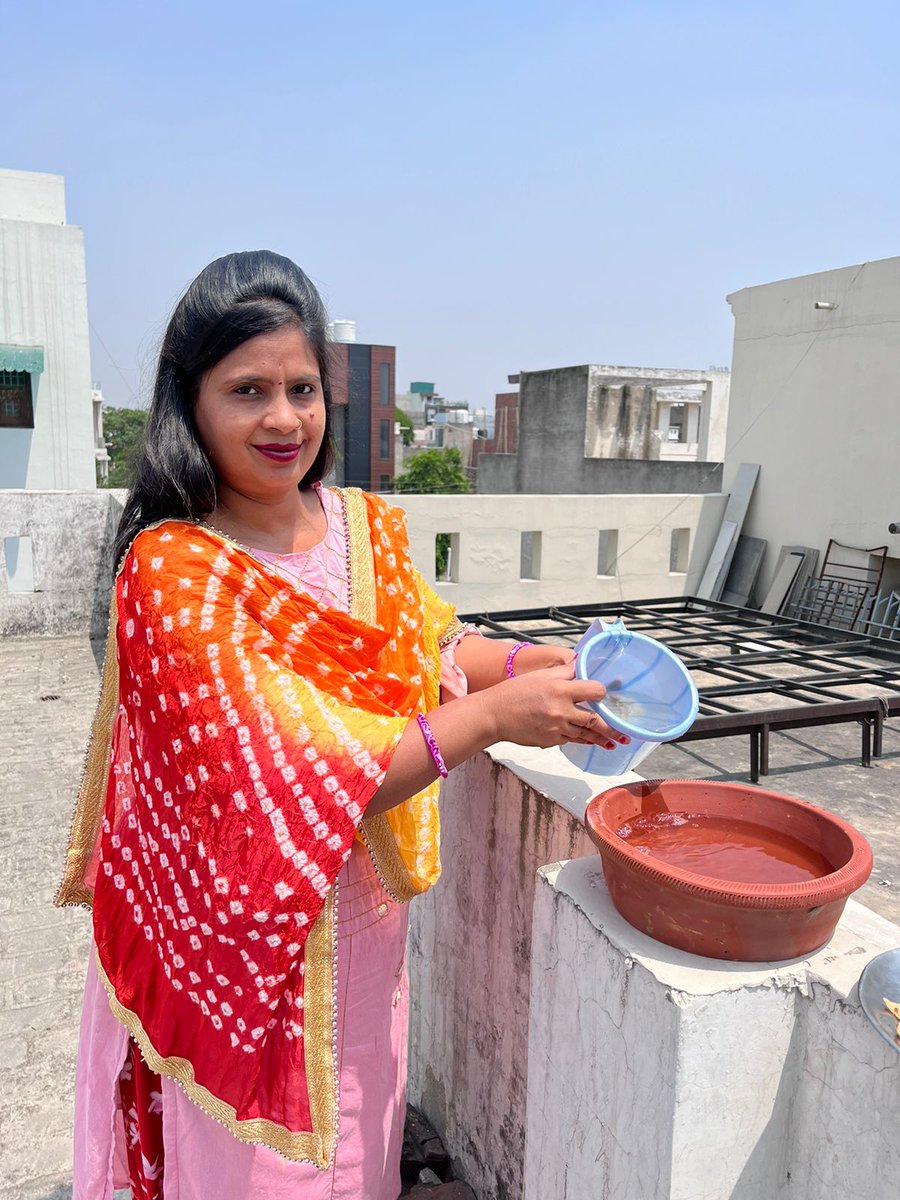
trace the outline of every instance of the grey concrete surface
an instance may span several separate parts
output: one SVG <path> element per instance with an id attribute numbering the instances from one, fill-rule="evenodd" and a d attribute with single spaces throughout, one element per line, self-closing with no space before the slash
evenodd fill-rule
<path id="1" fill-rule="evenodd" d="M 113 576 L 113 543 L 127 492 L 123 490 L 46 491 L 0 490 L 0 538 L 29 538 L 33 557 L 33 592 L 9 592 L 3 545 L 0 541 L 0 636 L 7 638 L 77 635 L 99 638 L 106 637 L 109 601 Z"/>
<path id="2" fill-rule="evenodd" d="M 65 1200 L 70 1173 L 75 1050 L 90 926 L 90 913 L 80 909 L 54 910 L 52 903 L 59 881 L 84 751 L 99 684 L 97 658 L 87 637 L 0 641 L 0 1200 Z"/>

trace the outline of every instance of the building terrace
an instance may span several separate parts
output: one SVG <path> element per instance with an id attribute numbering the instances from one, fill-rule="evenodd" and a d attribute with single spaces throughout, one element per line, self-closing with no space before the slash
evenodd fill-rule
<path id="1" fill-rule="evenodd" d="M 443 880 L 413 907 L 410 952 L 412 994 L 410 1096 L 440 1132 L 461 1173 L 482 1200 L 590 1197 L 602 1190 L 643 1200 L 797 1195 L 881 1197 L 884 1178 L 900 1178 L 897 1056 L 868 1026 L 855 1002 L 854 983 L 869 957 L 899 942 L 900 845 L 892 823 L 893 771 L 900 760 L 900 732 L 890 720 L 884 730 L 884 755 L 867 770 L 858 763 L 857 731 L 850 726 L 772 735 L 770 785 L 832 808 L 870 836 L 878 869 L 827 948 L 807 961 L 781 965 L 715 963 L 670 950 L 633 931 L 612 908 L 582 818 L 586 802 L 606 781 L 580 773 L 558 753 L 500 744 L 451 774 L 443 798 Z M 86 913 L 51 909 L 98 683 L 112 565 L 110 545 L 121 497 L 115 493 L 0 493 L 2 529 L 32 539 L 35 591 L 0 592 L 0 722 L 3 823 L 0 946 L 2 969 L 0 1122 L 6 1131 L 0 1200 L 64 1200 L 71 1146 L 73 1066 L 89 925 Z M 532 511 L 498 508 L 499 497 L 408 497 L 414 538 L 427 571 L 434 532 L 443 530 L 455 504 L 490 506 L 477 519 L 507 541 L 492 562 L 494 596 L 523 591 L 518 552 L 521 532 L 536 532 Z M 685 589 L 689 572 L 670 572 L 670 538 L 650 533 L 672 508 L 673 497 L 641 497 L 627 524 L 635 573 L 582 581 L 633 599 L 665 580 L 673 596 Z M 646 764 L 652 773 L 746 779 L 746 746 L 724 741 L 662 748 Z M 691 497 L 691 543 L 713 540 L 708 505 L 720 516 L 725 497 Z M 570 545 L 596 543 L 595 512 L 584 529 L 569 523 Z M 459 583 L 436 584 L 445 594 L 465 596 L 463 558 Z M 469 532 L 475 520 L 467 506 L 459 527 Z M 552 498 L 540 498 L 547 521 L 553 517 Z"/>

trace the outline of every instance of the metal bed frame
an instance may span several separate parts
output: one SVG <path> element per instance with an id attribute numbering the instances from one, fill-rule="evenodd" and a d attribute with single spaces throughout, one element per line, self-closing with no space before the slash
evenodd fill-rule
<path id="1" fill-rule="evenodd" d="M 769 732 L 855 721 L 861 725 L 861 763 L 865 767 L 882 754 L 883 726 L 886 718 L 900 714 L 900 646 L 898 642 L 690 596 L 467 614 L 459 618 L 489 637 L 575 645 L 594 618 L 621 617 L 630 629 L 658 638 L 680 656 L 693 675 L 700 697 L 699 716 L 679 742 L 749 734 L 751 781 L 769 773 Z"/>

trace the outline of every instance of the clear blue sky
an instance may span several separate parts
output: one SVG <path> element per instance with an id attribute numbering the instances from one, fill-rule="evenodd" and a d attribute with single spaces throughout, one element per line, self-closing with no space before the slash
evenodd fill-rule
<path id="1" fill-rule="evenodd" d="M 207 2 L 106 3 L 30 0 L 4 8 L 0 109 L 0 166 L 60 173 L 66 178 L 69 221 L 85 228 L 91 324 L 93 372 L 115 405 L 145 398 L 160 333 L 179 292 L 208 260 L 232 249 L 269 247 L 295 258 L 319 284 L 332 315 L 356 318 L 359 340 L 396 344 L 400 390 L 412 379 L 433 379 L 446 396 L 483 406 L 515 371 L 588 362 L 693 367 L 730 363 L 732 322 L 725 295 L 745 286 L 900 253 L 900 122 L 897 56 L 900 10 L 895 3 L 771 2 L 471 2 Z"/>

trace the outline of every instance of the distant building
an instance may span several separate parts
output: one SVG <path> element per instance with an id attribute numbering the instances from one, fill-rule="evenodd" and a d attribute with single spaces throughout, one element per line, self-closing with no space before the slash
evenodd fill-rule
<path id="1" fill-rule="evenodd" d="M 442 422 L 442 415 L 448 415 L 450 420 L 460 423 L 467 423 L 473 420 L 467 401 L 450 401 L 436 392 L 434 382 L 415 381 L 410 384 L 410 390 L 405 393 L 398 393 L 396 397 L 396 406 L 409 416 L 415 428 L 422 428 Z"/>
<path id="2" fill-rule="evenodd" d="M 442 398 L 436 393 L 434 382 L 413 381 L 408 392 L 396 394 L 396 406 L 410 418 L 415 428 L 424 428 L 428 421 L 428 414 L 432 409 L 435 401 L 442 402 Z"/>
<path id="3" fill-rule="evenodd" d="M 473 445 L 472 465 L 476 468 L 483 454 L 492 454 L 515 455 L 518 449 L 518 426 L 519 392 L 496 393 L 493 420 L 493 433 L 484 439 L 476 439 Z"/>
<path id="4" fill-rule="evenodd" d="M 104 435 L 103 424 L 103 407 L 104 403 L 102 391 L 98 383 L 92 390 L 92 396 L 96 473 L 98 485 L 105 484 L 109 476 L 109 469 L 110 457 Z"/>
<path id="5" fill-rule="evenodd" d="M 459 451 L 464 467 L 470 468 L 477 453 L 473 446 L 480 440 L 481 429 L 476 427 L 475 418 L 466 401 L 450 401 L 438 394 L 433 382 L 413 381 L 407 393 L 399 393 L 396 398 L 397 408 L 411 418 L 415 438 L 412 444 L 403 448 L 403 463 L 407 462 L 425 449 L 455 449 Z"/>
<path id="6" fill-rule="evenodd" d="M 0 267 L 3 297 L 0 306 L 0 488 L 57 489 L 96 488 L 95 441 L 91 380 L 85 262 L 82 229 L 66 224 L 64 181 L 62 176 L 0 169 Z"/>
<path id="7" fill-rule="evenodd" d="M 720 484 L 730 375 L 726 369 L 670 370 L 592 365 L 510 375 L 510 383 L 519 383 L 519 392 L 498 395 L 494 437 L 477 457 L 479 493 L 607 493 L 715 491 Z"/>
<path id="8" fill-rule="evenodd" d="M 333 346 L 334 359 L 333 384 L 333 435 L 338 451 L 335 480 L 338 484 L 358 487 L 377 492 L 390 491 L 395 473 L 395 347 L 336 340 Z M 332 337 L 345 332 L 351 322 L 334 322 Z"/>

